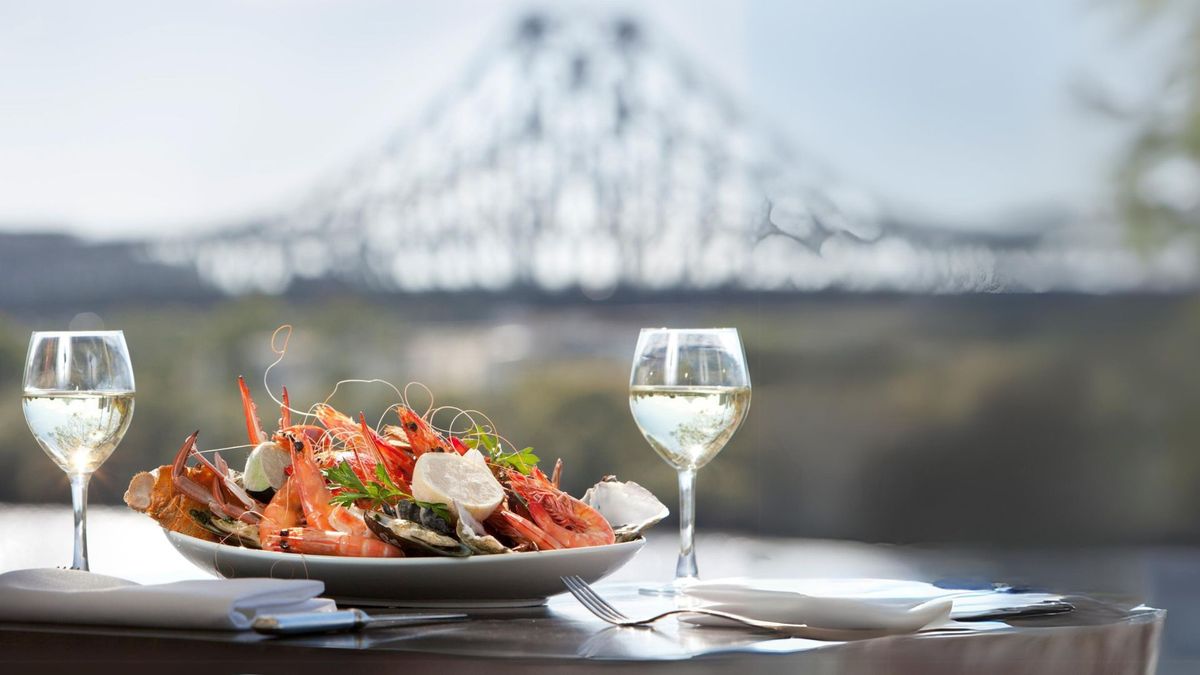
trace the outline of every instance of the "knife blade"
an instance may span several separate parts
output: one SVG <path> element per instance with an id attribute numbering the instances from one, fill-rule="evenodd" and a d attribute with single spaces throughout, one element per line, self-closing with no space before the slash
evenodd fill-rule
<path id="1" fill-rule="evenodd" d="M 1058 614 L 1074 611 L 1076 606 L 1064 600 L 1048 600 L 1030 604 L 996 608 L 988 608 L 975 611 L 955 612 L 950 617 L 957 621 L 981 621 L 1000 620 Z"/>

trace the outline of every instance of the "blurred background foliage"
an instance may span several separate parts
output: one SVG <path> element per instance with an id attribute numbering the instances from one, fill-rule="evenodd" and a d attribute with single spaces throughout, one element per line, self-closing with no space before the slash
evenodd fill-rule
<path id="1" fill-rule="evenodd" d="M 235 376 L 250 380 L 265 425 L 278 417 L 262 383 L 275 326 L 295 325 L 286 360 L 269 375 L 272 388 L 287 384 L 293 401 L 306 406 L 325 397 L 340 378 L 382 378 L 397 384 L 422 381 L 443 404 L 484 410 L 512 442 L 533 446 L 547 466 L 562 456 L 566 488 L 577 494 L 608 472 L 646 484 L 668 504 L 675 504 L 674 473 L 645 445 L 628 412 L 626 379 L 637 331 L 641 325 L 733 325 L 742 330 L 755 387 L 750 415 L 732 443 L 699 477 L 699 512 L 704 527 L 761 533 L 895 541 L 1010 543 L 1199 542 L 1200 431 L 1197 346 L 1200 342 L 1200 299 L 1179 296 L 995 296 L 947 297 L 859 296 L 761 297 L 725 302 L 516 306 L 493 298 L 374 298 L 334 296 L 308 300 L 250 297 L 204 306 L 126 306 L 104 311 L 106 325 L 125 329 L 135 363 L 138 391 L 135 418 L 127 437 L 93 481 L 93 500 L 116 504 L 132 473 L 168 462 L 184 437 L 199 427 L 204 449 L 245 443 Z M 65 502 L 65 478 L 25 433 L 17 398 L 28 330 L 64 325 L 70 317 L 0 317 L 0 426 L 13 432 L 0 439 L 0 501 Z M 345 385 L 331 402 L 344 411 L 378 418 L 397 396 L 382 385 Z M 224 452 L 237 467 L 245 450 Z"/>
<path id="2" fill-rule="evenodd" d="M 1146 248 L 1165 245 L 1178 236 L 1197 238 L 1200 219 L 1200 85 L 1200 5 L 1190 0 L 1138 0 L 1132 4 L 1135 26 L 1149 31 L 1164 32 L 1178 43 L 1173 57 L 1161 72 L 1147 74 L 1158 93 L 1142 104 L 1133 107 L 1100 103 L 1100 108 L 1134 122 L 1133 138 L 1118 166 L 1115 194 L 1121 216 L 1129 226 L 1135 242 Z"/>

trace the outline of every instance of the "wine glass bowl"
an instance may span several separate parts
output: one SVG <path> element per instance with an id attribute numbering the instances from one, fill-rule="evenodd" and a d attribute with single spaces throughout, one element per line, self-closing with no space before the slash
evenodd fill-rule
<path id="1" fill-rule="evenodd" d="M 698 575 L 693 544 L 695 474 L 721 451 L 745 418 L 751 399 L 751 384 L 739 335 L 735 328 L 697 329 L 661 329 L 642 329 L 634 356 L 630 382 L 630 405 L 635 422 L 654 451 L 678 472 L 680 491 L 680 520 L 681 550 L 674 583 L 668 587 L 641 590 L 648 593 L 673 594 L 680 586 L 695 580 Z"/>
<path id="2" fill-rule="evenodd" d="M 86 523 L 86 491 L 90 477 L 114 451 L 128 428 L 133 413 L 135 388 L 132 368 L 123 333 L 118 331 L 33 332 L 28 350 L 23 384 L 22 405 L 27 424 L 41 448 L 69 476 L 75 515 L 75 538 L 74 569 L 87 570 Z"/>

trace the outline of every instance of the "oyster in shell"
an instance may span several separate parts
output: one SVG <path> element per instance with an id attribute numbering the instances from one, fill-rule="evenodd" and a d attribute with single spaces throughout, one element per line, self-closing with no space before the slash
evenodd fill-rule
<path id="1" fill-rule="evenodd" d="M 455 503 L 454 507 L 458 517 L 456 531 L 458 538 L 476 554 L 496 554 L 512 552 L 507 547 L 494 537 L 487 534 L 484 526 L 459 504 Z"/>
<path id="2" fill-rule="evenodd" d="M 364 514 L 364 519 L 369 528 L 381 539 L 400 548 L 407 554 L 414 555 L 458 557 L 465 557 L 471 555 L 471 549 L 452 537 L 444 535 L 419 523 L 400 518 L 395 518 L 380 511 L 369 511 Z"/>
<path id="3" fill-rule="evenodd" d="M 603 480 L 588 490 L 581 499 L 601 513 L 613 528 L 616 542 L 625 542 L 638 538 L 642 532 L 669 515 L 669 509 L 648 490 L 634 482 L 620 482 L 613 476 L 606 476 Z"/>

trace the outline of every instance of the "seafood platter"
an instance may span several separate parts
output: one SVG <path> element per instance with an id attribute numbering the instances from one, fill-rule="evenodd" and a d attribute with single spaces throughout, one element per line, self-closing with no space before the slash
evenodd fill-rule
<path id="1" fill-rule="evenodd" d="M 259 576 L 322 579 L 329 596 L 358 603 L 416 606 L 511 606 L 539 604 L 563 589 L 559 576 L 578 575 L 591 582 L 608 575 L 632 558 L 644 543 L 642 532 L 669 514 L 666 507 L 643 487 L 608 475 L 578 499 L 558 487 L 564 464 L 559 460 L 547 476 L 532 448 L 515 449 L 481 412 L 453 409 L 449 428 L 435 428 L 432 420 L 447 408 L 432 408 L 418 415 L 401 390 L 379 424 L 371 426 L 362 412 L 355 418 L 338 411 L 326 400 L 301 411 L 291 407 L 286 387 L 280 390 L 280 416 L 275 432 L 265 433 L 245 379 L 238 378 L 250 452 L 241 471 L 234 469 L 216 452 L 199 450 L 199 431 L 187 437 L 172 463 L 134 475 L 124 496 L 128 506 L 158 521 L 177 550 L 199 568 L 223 577 Z"/>

